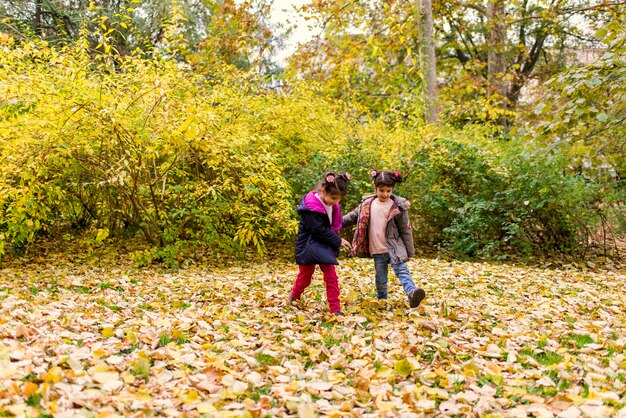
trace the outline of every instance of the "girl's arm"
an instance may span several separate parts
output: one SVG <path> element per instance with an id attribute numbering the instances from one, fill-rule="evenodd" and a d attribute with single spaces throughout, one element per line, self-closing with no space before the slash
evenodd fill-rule
<path id="1" fill-rule="evenodd" d="M 340 248 L 342 241 L 338 234 L 333 231 L 321 220 L 317 214 L 310 212 L 304 212 L 300 215 L 304 221 L 307 228 L 313 237 L 320 242 L 328 244 L 335 248 Z"/>
<path id="2" fill-rule="evenodd" d="M 346 215 L 342 217 L 342 228 L 347 227 L 349 227 L 356 224 L 358 219 L 358 215 L 360 207 L 360 205 L 352 211 Z"/>
<path id="3" fill-rule="evenodd" d="M 410 259 L 415 256 L 415 251 L 413 239 L 412 228 L 410 224 L 409 214 L 407 210 L 403 210 L 399 216 L 399 219 L 397 220 L 397 224 L 400 235 L 403 242 L 407 251 L 407 255 Z"/>

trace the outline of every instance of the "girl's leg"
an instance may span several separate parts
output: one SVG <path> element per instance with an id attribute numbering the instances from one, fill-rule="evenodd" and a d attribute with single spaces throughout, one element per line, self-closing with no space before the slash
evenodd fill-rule
<path id="1" fill-rule="evenodd" d="M 291 298 L 295 300 L 299 299 L 304 291 L 311 283 L 312 277 L 314 273 L 316 265 L 299 265 L 299 272 L 296 280 L 293 286 L 291 293 Z"/>
<path id="2" fill-rule="evenodd" d="M 401 262 L 396 264 L 393 263 L 391 264 L 394 272 L 400 281 L 402 285 L 407 296 L 410 296 L 416 287 L 412 279 L 411 273 L 409 271 L 405 263 Z"/>
<path id="3" fill-rule="evenodd" d="M 387 299 L 388 295 L 388 269 L 389 257 L 386 253 L 384 254 L 375 254 L 373 255 L 375 267 L 375 281 L 377 292 L 377 299 Z"/>
<path id="4" fill-rule="evenodd" d="M 327 299 L 329 307 L 331 313 L 339 312 L 341 311 L 340 304 L 340 298 L 339 300 L 340 292 L 338 282 L 338 277 L 336 273 L 335 266 L 331 264 L 326 265 L 319 265 L 323 273 L 323 276 L 326 288 Z"/>

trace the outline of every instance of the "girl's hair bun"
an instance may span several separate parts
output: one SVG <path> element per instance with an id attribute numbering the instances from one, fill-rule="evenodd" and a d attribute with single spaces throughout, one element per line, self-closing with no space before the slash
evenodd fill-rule
<path id="1" fill-rule="evenodd" d="M 389 187 L 393 188 L 397 184 L 402 183 L 403 179 L 402 175 L 398 172 L 371 170 L 370 174 L 374 182 L 375 187 Z"/>
<path id="2" fill-rule="evenodd" d="M 319 186 L 321 189 L 333 195 L 339 195 L 344 196 L 347 192 L 347 184 L 350 179 L 350 176 L 347 172 L 343 174 L 338 174 L 333 172 L 329 172 L 325 174 L 325 175 L 323 180 Z"/>

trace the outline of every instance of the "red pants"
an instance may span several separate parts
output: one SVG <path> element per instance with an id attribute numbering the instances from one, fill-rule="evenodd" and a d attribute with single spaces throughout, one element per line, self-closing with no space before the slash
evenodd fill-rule
<path id="1" fill-rule="evenodd" d="M 323 278 L 325 283 L 327 299 L 330 311 L 334 313 L 341 310 L 339 297 L 340 293 L 338 282 L 338 277 L 335 270 L 335 266 L 331 264 L 319 265 L 319 266 L 323 273 Z M 293 286 L 291 293 L 291 297 L 296 300 L 300 298 L 305 289 L 310 285 L 315 269 L 316 265 L 299 265 L 299 272 L 296 281 Z"/>

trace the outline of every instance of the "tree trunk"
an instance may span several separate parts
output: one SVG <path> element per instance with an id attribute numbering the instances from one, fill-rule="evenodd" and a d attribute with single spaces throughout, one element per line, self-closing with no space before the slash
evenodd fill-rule
<path id="1" fill-rule="evenodd" d="M 432 0 L 419 0 L 423 19 L 423 42 L 422 42 L 425 59 L 425 66 L 424 71 L 426 87 L 427 103 L 427 121 L 432 123 L 438 121 L 439 117 L 439 110 L 438 93 L 436 71 L 436 58 L 435 49 L 434 28 L 432 10 Z"/>
<path id="2" fill-rule="evenodd" d="M 506 41 L 506 13 L 504 0 L 490 0 L 488 7 L 488 18 L 489 22 L 488 27 L 488 74 L 489 80 L 497 93 L 504 97 L 506 93 L 506 87 L 504 77 L 506 70 L 506 59 L 505 55 Z"/>
<path id="3" fill-rule="evenodd" d="M 44 32 L 42 21 L 42 15 L 41 0 L 35 0 L 35 14 L 34 18 L 35 24 L 35 32 L 39 34 L 39 35 L 43 37 L 45 35 Z"/>
<path id="4" fill-rule="evenodd" d="M 490 0 L 488 4 L 488 8 L 487 12 L 488 16 L 488 78 L 495 92 L 500 96 L 499 107 L 505 110 L 506 106 L 507 88 L 505 77 L 506 71 L 506 42 L 507 38 L 506 27 L 506 12 L 504 0 Z M 509 126 L 509 122 L 505 116 L 500 118 L 499 122 L 508 132 Z"/>

